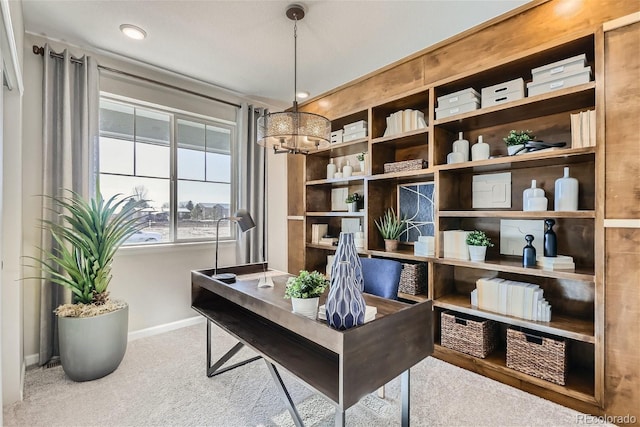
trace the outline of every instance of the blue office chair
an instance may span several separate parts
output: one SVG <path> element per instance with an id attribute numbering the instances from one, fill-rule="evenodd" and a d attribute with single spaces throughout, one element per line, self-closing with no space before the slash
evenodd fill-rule
<path id="1" fill-rule="evenodd" d="M 361 258 L 364 286 L 364 292 L 372 294 L 381 297 L 389 299 L 397 300 L 397 296 L 402 266 L 400 262 L 393 260 L 378 258 Z"/>

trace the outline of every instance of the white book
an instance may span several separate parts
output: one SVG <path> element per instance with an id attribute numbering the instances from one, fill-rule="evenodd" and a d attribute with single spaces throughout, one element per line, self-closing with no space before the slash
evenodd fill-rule
<path id="1" fill-rule="evenodd" d="M 403 112 L 403 132 L 407 132 L 413 130 L 412 127 L 412 110 L 406 108 Z"/>
<path id="2" fill-rule="evenodd" d="M 523 318 L 524 294 L 524 287 L 519 284 L 514 283 L 512 293 L 512 300 L 510 303 L 510 308 L 511 306 L 510 312 L 512 316 Z"/>
<path id="3" fill-rule="evenodd" d="M 478 307 L 478 292 L 477 288 L 471 292 L 470 297 L 471 302 L 471 306 L 476 307 Z"/>
<path id="4" fill-rule="evenodd" d="M 420 117 L 418 117 L 418 128 L 421 129 L 426 128 L 427 126 L 424 116 Z"/>
<path id="5" fill-rule="evenodd" d="M 590 110 L 589 113 L 589 146 L 596 146 L 596 111 L 594 110 Z"/>
<path id="6" fill-rule="evenodd" d="M 589 138 L 589 131 L 590 127 L 589 120 L 589 111 L 584 111 L 580 112 L 581 124 L 581 139 L 582 147 L 590 147 Z"/>
<path id="7" fill-rule="evenodd" d="M 534 291 L 534 292 L 532 304 L 532 313 L 533 317 L 532 320 L 540 320 L 539 317 L 539 305 L 540 307 L 542 300 L 543 302 L 543 290 L 539 288 Z"/>
<path id="8" fill-rule="evenodd" d="M 386 117 L 386 128 L 384 133 L 383 136 L 384 137 L 392 135 L 392 129 L 391 120 L 391 116 L 387 116 L 389 117 Z"/>
<path id="9" fill-rule="evenodd" d="M 570 114 L 571 132 L 571 148 L 581 148 L 582 146 L 581 139 L 580 116 L 579 112 L 574 114 Z"/>

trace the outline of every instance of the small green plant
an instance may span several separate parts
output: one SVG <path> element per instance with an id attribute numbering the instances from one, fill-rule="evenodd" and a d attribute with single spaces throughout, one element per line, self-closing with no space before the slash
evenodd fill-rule
<path id="1" fill-rule="evenodd" d="M 523 145 L 527 142 L 535 139 L 535 137 L 532 132 L 533 131 L 527 130 L 521 131 L 511 130 L 507 137 L 503 138 L 503 139 L 507 146 Z"/>
<path id="2" fill-rule="evenodd" d="M 352 203 L 361 201 L 363 198 L 360 194 L 356 193 L 355 193 L 348 195 L 348 196 L 345 200 L 346 203 Z"/>
<path id="3" fill-rule="evenodd" d="M 482 231 L 476 230 L 473 231 L 467 236 L 466 241 L 467 245 L 474 246 L 484 246 L 491 247 L 495 246 L 491 243 L 491 239 Z"/>
<path id="4" fill-rule="evenodd" d="M 365 159 L 365 154 L 367 153 L 363 152 L 357 155 L 357 160 L 360 161 L 364 161 Z"/>
<path id="5" fill-rule="evenodd" d="M 382 236 L 386 240 L 397 240 L 404 230 L 406 220 L 397 216 L 393 208 L 389 208 L 383 216 L 379 218 L 379 221 L 375 221 L 375 223 Z"/>
<path id="6" fill-rule="evenodd" d="M 309 272 L 306 270 L 301 270 L 298 276 L 289 278 L 286 283 L 285 298 L 303 298 L 303 299 L 319 297 L 325 290 L 328 286 L 329 282 L 325 276 L 317 271 Z"/>

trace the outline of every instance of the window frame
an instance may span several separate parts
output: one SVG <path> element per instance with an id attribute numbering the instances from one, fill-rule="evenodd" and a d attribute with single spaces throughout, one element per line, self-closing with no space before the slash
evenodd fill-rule
<path id="1" fill-rule="evenodd" d="M 230 145 L 229 149 L 230 161 L 230 196 L 229 200 L 230 216 L 236 210 L 239 197 L 239 136 L 237 120 L 233 121 L 221 119 L 170 107 L 151 103 L 101 91 L 99 99 L 134 108 L 133 120 L 134 124 L 132 141 L 134 145 L 134 160 L 133 175 L 125 174 L 102 172 L 98 163 L 97 179 L 103 174 L 107 175 L 161 179 L 169 179 L 169 207 L 170 211 L 169 232 L 169 240 L 155 243 L 135 244 L 129 244 L 123 247 L 170 245 L 216 242 L 216 237 L 188 238 L 178 238 L 178 182 L 178 157 L 177 120 L 186 120 L 209 126 L 227 129 L 230 133 Z M 136 175 L 135 160 L 136 156 L 135 145 L 137 137 L 136 132 L 136 108 L 169 115 L 169 150 L 170 154 L 169 167 L 169 178 L 162 178 Z M 235 241 L 237 237 L 237 227 L 230 226 L 230 237 L 220 237 L 218 241 Z M 206 181 L 206 168 L 204 180 L 182 179 L 183 181 L 220 183 L 227 184 L 226 182 L 216 181 Z M 113 138 L 113 135 L 104 135 L 99 128 L 98 154 L 100 149 L 100 138 L 104 137 Z M 205 169 L 206 167 L 206 141 L 205 143 Z"/>

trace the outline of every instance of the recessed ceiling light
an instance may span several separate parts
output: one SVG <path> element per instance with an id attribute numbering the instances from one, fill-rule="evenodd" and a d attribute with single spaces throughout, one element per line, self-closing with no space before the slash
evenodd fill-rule
<path id="1" fill-rule="evenodd" d="M 297 93 L 297 97 L 300 99 L 304 99 L 309 97 L 309 92 L 305 91 L 301 91 Z"/>
<path id="2" fill-rule="evenodd" d="M 137 40 L 141 40 L 146 38 L 146 32 L 142 29 L 136 26 L 129 24 L 122 24 L 119 28 L 124 34 L 130 38 Z"/>

